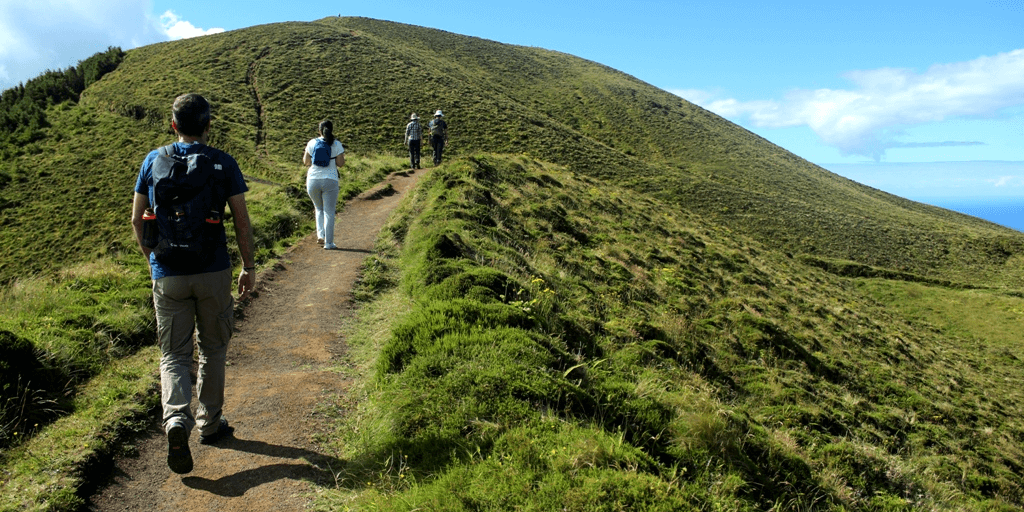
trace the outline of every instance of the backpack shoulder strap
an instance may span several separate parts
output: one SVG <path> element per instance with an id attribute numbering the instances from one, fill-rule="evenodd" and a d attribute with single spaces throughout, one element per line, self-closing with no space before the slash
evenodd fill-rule
<path id="1" fill-rule="evenodd" d="M 173 148 L 171 144 L 157 149 L 158 153 L 158 157 L 152 162 L 150 170 L 149 183 L 150 187 L 154 185 L 157 179 L 157 169 L 163 169 L 166 165 L 165 161 L 161 160 L 159 156 L 171 158 L 173 157 Z M 165 171 L 161 171 L 161 175 L 163 175 Z"/>

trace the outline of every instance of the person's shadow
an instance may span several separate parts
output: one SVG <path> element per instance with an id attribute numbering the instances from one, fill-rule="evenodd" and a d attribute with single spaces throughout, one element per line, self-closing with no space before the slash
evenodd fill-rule
<path id="1" fill-rule="evenodd" d="M 336 481 L 336 471 L 345 466 L 345 461 L 305 449 L 271 444 L 260 441 L 228 437 L 217 443 L 216 448 L 228 450 L 233 450 L 279 458 L 295 459 L 297 463 L 279 463 L 246 470 L 214 480 L 201 477 L 189 476 L 182 478 L 182 482 L 190 488 L 209 492 L 216 495 L 226 497 L 239 497 L 249 490 L 264 484 L 284 479 L 305 480 L 319 485 L 332 484 Z"/>

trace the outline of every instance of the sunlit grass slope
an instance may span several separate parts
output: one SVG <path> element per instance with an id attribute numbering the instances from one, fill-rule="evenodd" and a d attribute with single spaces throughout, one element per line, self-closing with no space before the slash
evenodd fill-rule
<path id="1" fill-rule="evenodd" d="M 392 228 L 397 251 L 368 266 L 366 295 L 401 281 L 386 297 L 414 309 L 390 330 L 372 374 L 379 389 L 366 413 L 371 429 L 352 443 L 353 475 L 389 449 L 407 453 L 412 476 L 432 475 L 396 496 L 360 494 L 358 499 L 486 500 L 444 490 L 497 485 L 490 476 L 511 462 L 518 472 L 504 494 L 525 500 L 523 489 L 572 492 L 579 508 L 606 494 L 650 504 L 663 498 L 733 507 L 895 507 L 897 503 L 972 508 L 1020 506 L 1021 440 L 1020 290 L 1024 287 L 1024 235 L 977 219 L 894 197 L 836 176 L 691 103 L 605 66 L 554 51 L 510 45 L 419 27 L 359 18 L 330 18 L 309 23 L 283 23 L 137 48 L 74 100 L 45 104 L 45 122 L 0 145 L 0 337 L 5 364 L 0 427 L 4 476 L 3 484 L 40 493 L 25 500 L 74 507 L 84 456 L 58 451 L 38 465 L 20 463 L 45 451 L 36 436 L 74 437 L 52 422 L 78 424 L 77 411 L 99 410 L 78 398 L 84 383 L 115 370 L 126 356 L 140 362 L 152 332 L 145 267 L 128 227 L 131 192 L 139 165 L 148 150 L 171 141 L 168 106 L 182 92 L 200 92 L 214 103 L 212 144 L 233 153 L 251 182 L 250 203 L 261 264 L 309 230 L 309 205 L 303 190 L 302 148 L 322 118 L 332 118 L 349 155 L 344 188 L 349 195 L 401 167 L 403 128 L 410 113 L 444 109 L 450 122 L 452 166 L 438 171 L 415 207 Z M 138 408 L 90 423 L 94 440 L 122 427 L 147 401 L 116 382 L 95 392 L 115 408 L 134 400 Z M 33 480 L 37 466 L 71 476 L 58 484 Z M 458 160 L 482 153 L 513 155 Z"/>
<path id="2" fill-rule="evenodd" d="M 1024 282 L 1024 235 L 977 219 L 898 198 L 836 176 L 687 101 L 606 66 L 550 50 L 515 46 L 431 29 L 361 18 L 329 18 L 315 22 L 266 25 L 211 36 L 150 46 L 130 51 L 119 69 L 88 89 L 81 100 L 86 105 L 166 125 L 166 99 L 187 88 L 209 95 L 218 109 L 219 144 L 240 155 L 269 178 L 284 179 L 319 119 L 334 118 L 338 134 L 351 150 L 402 153 L 402 130 L 410 112 L 427 113 L 443 108 L 451 125 L 451 156 L 479 151 L 525 154 L 649 193 L 784 250 L 855 261 L 938 278 L 1020 287 Z"/>
<path id="3" fill-rule="evenodd" d="M 153 408 L 159 404 L 158 358 L 148 265 L 137 250 L 112 257 L 104 256 L 82 264 L 67 267 L 54 274 L 20 278 L 0 290 L 0 511 L 43 510 L 62 511 L 79 510 L 115 454 L 133 455 L 132 434 L 149 429 Z M 291 196 L 281 187 L 252 183 L 248 197 L 260 244 L 258 262 L 261 267 L 298 236 L 309 234 L 311 214 L 298 219 Z M 401 167 L 398 157 L 352 157 L 342 180 L 343 193 L 347 198 Z M 127 215 L 118 222 L 125 230 Z M 273 226 L 290 226 L 291 231 Z"/>
<path id="4" fill-rule="evenodd" d="M 367 401 L 342 416 L 333 445 L 349 466 L 339 469 L 340 489 L 323 493 L 320 507 L 401 510 L 1015 510 L 1023 506 L 1024 405 L 1021 321 L 1024 301 L 1020 296 L 903 282 L 838 277 L 665 203 L 527 158 L 479 155 L 434 171 L 405 211 L 384 230 L 376 256 L 365 264 L 363 297 L 373 298 L 352 341 Z M 984 330 L 948 314 L 953 305 L 980 313 Z"/>

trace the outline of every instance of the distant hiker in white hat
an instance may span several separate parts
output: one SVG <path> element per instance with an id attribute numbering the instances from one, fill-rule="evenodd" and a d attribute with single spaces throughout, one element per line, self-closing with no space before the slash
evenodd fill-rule
<path id="1" fill-rule="evenodd" d="M 416 113 L 412 113 L 410 119 L 412 120 L 407 124 L 405 132 L 405 144 L 409 150 L 411 169 L 420 169 L 420 158 L 422 134 L 422 127 L 419 122 L 419 118 Z"/>
<path id="2" fill-rule="evenodd" d="M 435 166 L 439 165 L 442 160 L 442 152 L 447 143 L 448 138 L 447 133 L 447 124 L 443 119 L 443 114 L 441 110 L 437 110 L 434 115 L 428 126 L 431 136 L 431 145 L 433 149 L 433 162 Z"/>

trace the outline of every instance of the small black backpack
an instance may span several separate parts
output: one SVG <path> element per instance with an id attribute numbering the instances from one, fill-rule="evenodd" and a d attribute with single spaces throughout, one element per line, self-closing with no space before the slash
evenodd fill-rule
<path id="1" fill-rule="evenodd" d="M 184 156 L 174 154 L 172 146 L 161 147 L 152 167 L 151 184 L 153 188 L 154 200 L 153 210 L 156 217 L 158 232 L 157 245 L 152 249 L 158 260 L 166 261 L 174 258 L 187 257 L 196 258 L 203 252 L 204 244 L 208 247 L 212 244 L 225 244 L 226 239 L 221 221 L 222 214 L 221 207 L 215 203 L 215 190 L 212 178 L 221 166 L 206 154 L 207 148 L 203 148 L 200 152 Z"/>

